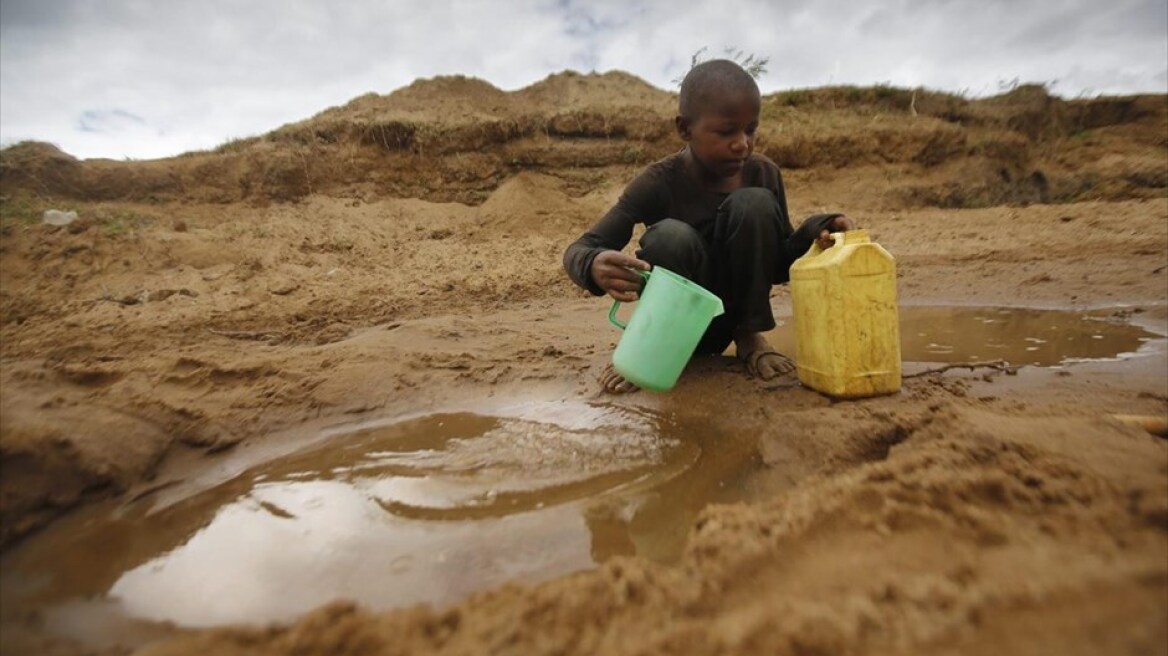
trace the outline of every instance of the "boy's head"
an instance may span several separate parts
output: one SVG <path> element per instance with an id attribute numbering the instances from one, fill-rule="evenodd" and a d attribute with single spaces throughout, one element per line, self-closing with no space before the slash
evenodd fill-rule
<path id="1" fill-rule="evenodd" d="M 760 93 L 754 78 L 735 62 L 728 60 L 711 60 L 694 66 L 683 80 L 679 96 L 679 108 L 675 123 L 679 136 L 689 144 L 689 149 L 702 175 L 713 182 L 737 175 L 753 150 L 761 103 Z"/>
<path id="2" fill-rule="evenodd" d="M 759 89 L 753 77 L 736 63 L 730 60 L 721 59 L 703 62 L 693 67 L 684 78 L 680 89 L 678 115 L 691 121 L 696 121 L 704 112 L 717 109 L 728 100 L 744 100 L 752 103 L 757 108 L 761 103 Z"/>

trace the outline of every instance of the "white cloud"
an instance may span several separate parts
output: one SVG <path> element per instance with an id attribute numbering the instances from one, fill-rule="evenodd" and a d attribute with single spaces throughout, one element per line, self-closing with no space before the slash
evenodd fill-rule
<path id="1" fill-rule="evenodd" d="M 78 156 L 157 157 L 217 145 L 231 138 L 259 134 L 371 91 L 386 93 L 417 78 L 445 74 L 473 75 L 506 89 L 519 88 L 560 70 L 627 70 L 664 89 L 687 68 L 691 54 L 705 45 L 713 55 L 729 46 L 770 58 L 769 72 L 759 81 L 764 91 L 829 84 L 889 83 L 983 94 L 996 92 L 999 81 L 1054 81 L 1060 94 L 1168 92 L 1168 11 L 1161 0 L 963 1 L 890 0 L 877 6 L 846 0 L 685 2 L 662 0 L 432 0 L 428 2 L 289 0 L 172 0 L 166 3 L 135 0 L 5 0 L 0 6 L 0 141 L 47 140 Z M 107 112 L 106 121 L 82 129 L 85 112 Z M 123 113 L 141 121 L 112 121 Z"/>

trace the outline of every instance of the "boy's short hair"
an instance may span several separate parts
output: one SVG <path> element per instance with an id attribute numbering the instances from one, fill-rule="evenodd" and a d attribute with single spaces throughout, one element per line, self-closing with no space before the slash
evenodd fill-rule
<path id="1" fill-rule="evenodd" d="M 736 93 L 751 93 L 757 98 L 761 97 L 759 89 L 753 77 L 734 61 L 722 59 L 703 62 L 693 67 L 684 78 L 680 88 L 678 112 L 680 116 L 695 121 L 709 104 L 712 99 Z"/>

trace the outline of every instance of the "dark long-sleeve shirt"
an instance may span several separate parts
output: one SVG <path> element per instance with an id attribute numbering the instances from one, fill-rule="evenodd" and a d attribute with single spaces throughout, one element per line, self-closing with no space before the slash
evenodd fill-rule
<path id="1" fill-rule="evenodd" d="M 711 238 L 717 210 L 728 194 L 707 191 L 694 181 L 682 151 L 649 165 L 626 188 L 615 205 L 592 227 L 567 248 L 563 260 L 565 269 L 572 280 L 595 295 L 604 293 L 592 279 L 590 272 L 593 260 L 602 251 L 623 249 L 631 239 L 636 223 L 651 225 L 665 218 L 672 218 L 690 224 L 709 242 Z M 839 213 L 814 215 L 805 220 L 798 231 L 792 230 L 780 169 L 771 159 L 758 154 L 752 154 L 742 169 L 743 187 L 761 187 L 769 190 L 776 196 L 786 237 L 780 255 L 781 271 L 786 272 L 794 261 L 809 249 L 813 241 Z M 786 282 L 785 276 L 776 282 Z"/>

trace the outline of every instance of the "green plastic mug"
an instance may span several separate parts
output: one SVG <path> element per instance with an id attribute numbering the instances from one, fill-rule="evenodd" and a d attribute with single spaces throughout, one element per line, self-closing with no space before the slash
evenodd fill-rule
<path id="1" fill-rule="evenodd" d="M 725 312 L 721 299 L 699 285 L 673 272 L 658 266 L 650 272 L 639 272 L 647 281 L 641 293 L 635 310 L 627 325 L 619 321 L 616 316 L 620 302 L 613 302 L 608 321 L 624 331 L 612 358 L 614 368 L 624 378 L 641 388 L 659 392 L 671 389 L 676 383 L 712 320 Z"/>

